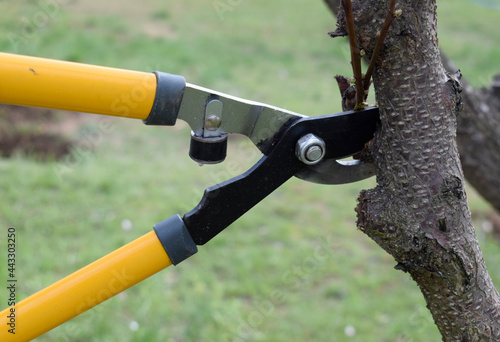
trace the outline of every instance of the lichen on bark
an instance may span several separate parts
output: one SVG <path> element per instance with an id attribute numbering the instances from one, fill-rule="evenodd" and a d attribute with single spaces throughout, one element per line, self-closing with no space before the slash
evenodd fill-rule
<path id="1" fill-rule="evenodd" d="M 436 323 L 445 341 L 494 341 L 500 339 L 500 323 L 499 296 L 488 274 L 471 221 L 456 141 L 457 113 L 461 106 L 461 88 L 457 76 L 446 72 L 441 62 L 437 35 L 436 0 L 412 0 L 396 3 L 402 14 L 392 25 L 377 63 L 373 78 L 381 116 L 381 125 L 369 149 L 378 171 L 376 188 L 364 191 L 360 194 L 358 208 L 358 227 L 396 259 L 396 268 L 409 273 L 419 286 Z M 370 55 L 376 40 L 376 33 L 386 16 L 388 1 L 374 0 L 359 0 L 352 3 L 358 45 Z M 339 30 L 345 25 L 344 13 L 340 10 L 338 19 Z"/>

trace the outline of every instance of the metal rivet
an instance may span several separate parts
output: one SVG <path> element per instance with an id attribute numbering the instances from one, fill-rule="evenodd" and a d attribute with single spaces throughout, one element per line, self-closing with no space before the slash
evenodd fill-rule
<path id="1" fill-rule="evenodd" d="M 219 116 L 215 115 L 211 115 L 206 119 L 205 124 L 205 129 L 209 130 L 210 131 L 214 131 L 218 129 L 221 125 L 221 119 Z"/>

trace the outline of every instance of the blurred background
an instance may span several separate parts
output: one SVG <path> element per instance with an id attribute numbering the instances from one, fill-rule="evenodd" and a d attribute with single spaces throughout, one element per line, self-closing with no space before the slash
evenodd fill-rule
<path id="1" fill-rule="evenodd" d="M 437 341 L 441 339 L 416 285 L 402 272 L 394 270 L 395 261 L 356 228 L 354 207 L 359 190 L 376 185 L 374 179 L 342 186 L 321 186 L 292 179 L 184 263 L 163 271 L 88 312 L 42 336 L 36 341 Z M 0 110 L 0 221 L 0 250 L 5 250 L 7 227 L 16 227 L 18 242 L 17 272 L 20 300 L 151 230 L 156 223 L 177 213 L 184 214 L 197 204 L 205 188 L 246 171 L 261 156 L 248 140 L 231 136 L 227 160 L 221 165 L 200 167 L 188 157 L 189 129 L 183 123 L 169 128 L 144 126 L 140 121 L 69 112 L 2 106 Z M 144 71 L 159 70 L 185 76 L 188 82 L 308 115 L 319 115 L 340 111 L 340 94 L 333 78 L 335 74 L 351 75 L 347 41 L 328 37 L 327 32 L 335 29 L 335 20 L 322 1 L 259 0 L 173 1 L 20 0 L 2 1 L 0 51 Z M 439 1 L 440 46 L 461 70 L 467 80 L 475 87 L 489 86 L 493 75 L 500 72 L 499 2 L 494 0 Z M 468 195 L 484 257 L 495 283 L 500 286 L 500 247 L 490 219 L 492 209 L 468 187 Z M 5 288 L 6 276 L 0 276 L 0 291 Z M 0 262 L 0 274 L 7 275 L 4 261 Z"/>

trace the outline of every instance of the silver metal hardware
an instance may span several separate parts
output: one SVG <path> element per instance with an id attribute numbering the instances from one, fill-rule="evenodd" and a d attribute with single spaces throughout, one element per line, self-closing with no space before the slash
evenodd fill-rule
<path id="1" fill-rule="evenodd" d="M 223 103 L 217 99 L 212 99 L 206 104 L 205 111 L 204 122 L 203 137 L 214 137 L 222 135 L 220 130 L 222 122 Z"/>
<path id="2" fill-rule="evenodd" d="M 318 163 L 322 160 L 325 155 L 326 151 L 326 147 L 324 141 L 316 136 L 312 134 L 307 134 L 298 140 L 296 146 L 296 155 L 299 160 L 308 165 L 314 165 Z"/>

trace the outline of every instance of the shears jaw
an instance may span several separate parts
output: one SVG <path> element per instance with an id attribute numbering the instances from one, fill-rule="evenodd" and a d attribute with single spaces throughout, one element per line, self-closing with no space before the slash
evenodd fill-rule
<path id="1" fill-rule="evenodd" d="M 354 163 L 336 161 L 341 158 L 352 155 L 364 148 L 366 142 L 372 138 L 378 122 L 378 108 L 371 108 L 360 111 L 345 112 L 318 117 L 310 117 L 296 120 L 276 136 L 274 142 L 268 152 L 251 168 L 247 172 L 205 190 L 204 196 L 198 205 L 183 217 L 184 222 L 195 243 L 199 245 L 207 242 L 223 230 L 289 179 L 295 175 L 321 183 L 336 184 L 363 179 L 372 172 L 362 173 L 358 167 L 365 167 Z M 326 173 L 339 173 L 336 178 L 329 177 Z M 310 163 L 321 159 L 326 162 L 320 161 L 314 167 Z M 297 151 L 304 152 L 303 156 L 297 155 Z M 309 161 L 304 163 L 304 157 Z"/>
<path id="2" fill-rule="evenodd" d="M 330 185 L 335 185 L 355 182 L 369 178 L 376 174 L 376 167 L 371 163 L 362 162 L 361 160 L 341 160 L 332 159 L 328 160 L 325 160 L 315 165 L 312 165 L 294 175 L 297 177 L 297 178 L 314 183 Z"/>

